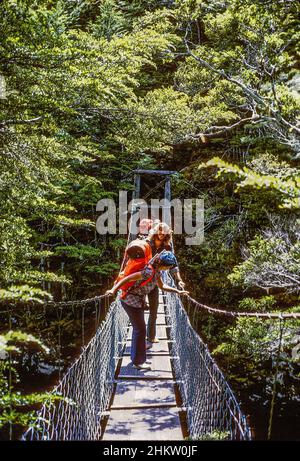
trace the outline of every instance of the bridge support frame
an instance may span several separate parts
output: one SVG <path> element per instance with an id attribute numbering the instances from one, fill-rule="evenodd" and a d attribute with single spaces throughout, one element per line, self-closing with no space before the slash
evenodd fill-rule
<path id="1" fill-rule="evenodd" d="M 157 176 L 161 176 L 165 177 L 164 200 L 170 202 L 171 200 L 171 175 L 176 174 L 176 171 L 168 170 L 145 170 L 137 169 L 133 170 L 134 176 L 134 186 L 135 188 L 133 192 L 133 199 L 137 199 L 140 198 L 141 186 L 141 176 L 152 175 Z M 163 206 L 162 213 L 162 221 L 166 223 L 171 227 L 171 211 L 169 206 Z M 137 236 L 132 232 L 132 216 L 139 210 L 132 210 L 131 216 L 130 227 L 130 234 L 133 239 Z"/>

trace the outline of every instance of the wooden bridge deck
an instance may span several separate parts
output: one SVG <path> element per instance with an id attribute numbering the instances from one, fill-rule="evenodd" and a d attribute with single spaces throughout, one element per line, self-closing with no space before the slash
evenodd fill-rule
<path id="1" fill-rule="evenodd" d="M 147 360 L 151 361 L 152 371 L 141 371 L 133 368 L 130 356 L 130 350 L 132 326 L 129 330 L 120 365 L 116 378 L 116 389 L 109 409 L 110 413 L 102 440 L 146 440 L 150 441 L 161 440 L 183 440 L 183 434 L 179 414 L 181 410 L 176 401 L 175 384 L 172 368 L 167 330 L 165 310 L 162 294 L 160 292 L 157 325 L 157 337 L 161 340 L 147 351 Z M 146 323 L 150 314 L 146 313 L 145 317 Z"/>

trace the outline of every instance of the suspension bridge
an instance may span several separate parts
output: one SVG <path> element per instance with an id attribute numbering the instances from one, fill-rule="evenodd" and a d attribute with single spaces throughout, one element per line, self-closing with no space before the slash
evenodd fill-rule
<path id="1" fill-rule="evenodd" d="M 178 294 L 160 292 L 157 325 L 157 334 L 160 341 L 147 351 L 147 357 L 152 363 L 152 369 L 148 371 L 134 369 L 130 360 L 131 325 L 118 297 L 111 304 L 105 317 L 90 342 L 83 348 L 82 352 L 52 392 L 53 398 L 44 403 L 37 415 L 36 421 L 23 435 L 22 440 L 183 440 L 187 437 L 192 440 L 201 440 L 217 433 L 230 440 L 251 440 L 251 430 L 235 396 L 221 371 L 209 352 L 207 347 L 192 326 L 188 315 Z M 189 297 L 189 301 L 199 308 L 204 309 L 211 313 L 231 316 L 248 315 L 244 312 L 240 313 L 217 309 L 201 304 Z M 250 317 L 266 318 L 299 318 L 299 314 L 282 314 L 248 313 Z M 170 175 L 174 172 L 163 172 L 165 176 L 165 197 L 170 198 Z M 135 197 L 139 197 L 140 185 L 140 176 L 144 171 L 137 170 L 135 178 Z M 103 296 L 81 301 L 87 304 L 98 304 Z M 164 283 L 175 286 L 171 276 L 163 272 Z M 76 301 L 56 303 L 75 306 Z M 171 210 L 164 210 L 164 218 L 167 219 Z M 129 231 L 129 240 L 133 237 Z"/>
<path id="2" fill-rule="evenodd" d="M 152 371 L 143 372 L 132 367 L 129 357 L 131 329 L 127 316 L 118 299 L 112 302 L 106 317 L 98 329 L 95 335 L 53 391 L 53 396 L 63 397 L 56 400 L 49 399 L 42 407 L 33 426 L 29 428 L 23 436 L 24 440 L 182 440 L 188 436 L 192 439 L 199 439 L 217 431 L 226 434 L 226 438 L 234 440 L 247 440 L 251 438 L 250 429 L 235 397 L 226 380 L 201 339 L 192 327 L 190 321 L 179 297 L 172 293 L 164 294 L 160 293 L 157 328 L 160 341 L 149 350 L 147 355 L 152 361 Z M 169 277 L 166 283 L 172 283 Z"/>

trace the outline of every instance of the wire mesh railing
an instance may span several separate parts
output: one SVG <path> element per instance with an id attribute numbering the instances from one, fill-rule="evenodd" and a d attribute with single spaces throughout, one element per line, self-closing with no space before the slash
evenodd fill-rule
<path id="1" fill-rule="evenodd" d="M 170 292 L 164 294 L 166 300 L 167 320 L 170 326 L 171 355 L 177 358 L 172 361 L 181 396 L 187 412 L 187 421 L 190 437 L 194 440 L 209 437 L 223 438 L 233 440 L 251 440 L 251 431 L 236 399 L 224 376 L 210 354 L 208 349 L 192 326 L 179 296 Z M 169 285 L 174 284 L 170 276 L 164 273 L 164 281 Z"/>
<path id="2" fill-rule="evenodd" d="M 53 396 L 61 396 L 57 401 L 51 399 L 43 404 L 35 422 L 22 437 L 23 440 L 99 440 L 101 436 L 101 422 L 108 407 L 113 390 L 113 383 L 117 362 L 117 358 L 120 354 L 127 331 L 128 317 L 118 299 L 111 304 L 106 317 L 97 330 L 95 335 L 84 349 L 79 357 L 69 369 L 56 388 L 52 392 Z"/>

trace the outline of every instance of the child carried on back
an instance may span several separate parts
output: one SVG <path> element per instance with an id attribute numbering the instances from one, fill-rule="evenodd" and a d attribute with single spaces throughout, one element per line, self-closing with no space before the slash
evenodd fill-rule
<path id="1" fill-rule="evenodd" d="M 118 289 L 123 290 L 120 297 L 122 306 L 126 311 L 131 321 L 133 327 L 131 349 L 131 357 L 134 367 L 143 370 L 152 369 L 149 365 L 145 364 L 146 360 L 146 327 L 144 317 L 145 297 L 157 285 L 162 290 L 176 293 L 180 295 L 187 295 L 188 291 L 182 291 L 170 286 L 164 284 L 160 275 L 160 271 L 167 270 L 177 266 L 177 261 L 175 256 L 172 252 L 164 250 L 153 258 L 150 245 L 145 241 L 137 239 L 130 243 L 127 248 L 125 254 L 127 261 L 123 270 L 119 275 L 113 287 L 109 290 L 107 290 L 106 295 L 114 295 Z"/>

